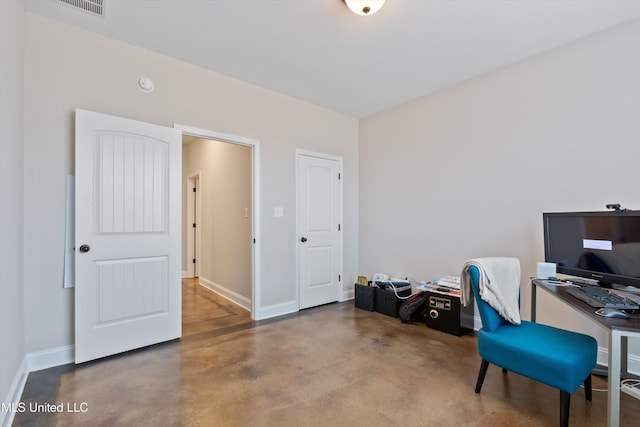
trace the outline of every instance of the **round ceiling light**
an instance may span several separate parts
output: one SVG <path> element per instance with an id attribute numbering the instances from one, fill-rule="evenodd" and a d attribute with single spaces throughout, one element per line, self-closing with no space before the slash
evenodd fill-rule
<path id="1" fill-rule="evenodd" d="M 368 16 L 373 14 L 377 12 L 384 4 L 386 0 L 342 0 L 349 8 L 353 13 L 363 16 Z"/>

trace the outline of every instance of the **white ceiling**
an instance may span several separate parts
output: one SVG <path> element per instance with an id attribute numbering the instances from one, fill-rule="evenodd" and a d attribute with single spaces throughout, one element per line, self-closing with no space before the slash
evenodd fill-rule
<path id="1" fill-rule="evenodd" d="M 640 16 L 640 0 L 391 0 L 375 15 L 363 17 L 352 14 L 340 0 L 105 0 L 105 17 L 97 17 L 51 0 L 24 0 L 27 10 L 209 69 L 243 81 L 356 117 L 363 117 L 443 88 Z"/>

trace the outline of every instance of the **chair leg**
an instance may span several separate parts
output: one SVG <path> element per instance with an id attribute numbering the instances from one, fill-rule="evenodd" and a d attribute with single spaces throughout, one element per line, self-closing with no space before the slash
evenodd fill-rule
<path id="1" fill-rule="evenodd" d="M 587 401 L 592 401 L 592 378 L 590 373 L 585 380 L 583 384 L 584 384 L 585 393 L 585 397 Z"/>
<path id="2" fill-rule="evenodd" d="M 568 427 L 569 417 L 570 404 L 570 400 L 571 394 L 560 389 L 560 427 Z"/>
<path id="3" fill-rule="evenodd" d="M 475 389 L 475 393 L 480 393 L 483 383 L 489 364 L 489 362 L 483 359 L 481 365 L 477 380 L 477 381 Z"/>

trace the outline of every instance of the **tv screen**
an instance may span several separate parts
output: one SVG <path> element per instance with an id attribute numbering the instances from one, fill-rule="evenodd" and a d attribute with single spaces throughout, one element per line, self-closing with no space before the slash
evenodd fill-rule
<path id="1" fill-rule="evenodd" d="M 614 284 L 629 285 L 640 287 L 640 211 L 606 211 L 604 212 L 583 212 L 543 213 L 545 256 L 545 261 L 555 263 L 557 272 L 574 276 L 598 280 L 599 284 L 607 286 Z"/>

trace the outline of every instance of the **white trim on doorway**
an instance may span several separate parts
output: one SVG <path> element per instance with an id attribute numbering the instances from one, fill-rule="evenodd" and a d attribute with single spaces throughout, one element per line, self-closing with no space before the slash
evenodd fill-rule
<path id="1" fill-rule="evenodd" d="M 252 148 L 252 209 L 253 213 L 252 220 L 253 239 L 252 252 L 252 266 L 253 272 L 251 305 L 251 315 L 252 319 L 257 320 L 264 318 L 260 303 L 261 299 L 260 272 L 260 247 L 261 247 L 260 234 L 260 145 L 258 140 L 194 127 L 177 124 L 174 124 L 174 128 L 180 130 L 183 135 L 195 136 L 199 138 L 212 139 L 225 142 L 247 146 Z"/>
<path id="2" fill-rule="evenodd" d="M 187 220 L 191 223 L 196 225 L 186 228 L 186 273 L 184 277 L 192 278 L 199 277 L 200 269 L 200 248 L 201 238 L 200 233 L 201 229 L 200 225 L 201 215 L 201 202 L 200 198 L 201 190 L 200 186 L 202 182 L 201 177 L 201 171 L 199 170 L 188 175 L 185 186 L 185 190 L 187 195 Z"/>

